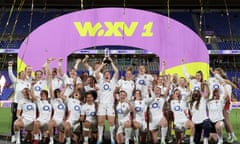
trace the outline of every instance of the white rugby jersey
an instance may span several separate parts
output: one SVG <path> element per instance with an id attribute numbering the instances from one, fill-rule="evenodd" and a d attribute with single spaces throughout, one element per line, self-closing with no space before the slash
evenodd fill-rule
<path id="1" fill-rule="evenodd" d="M 85 91 L 87 92 L 88 91 L 95 90 L 95 88 L 93 87 L 89 87 L 91 86 L 88 85 L 84 86 Z"/>
<path id="2" fill-rule="evenodd" d="M 18 108 L 16 109 L 21 110 L 22 110 L 22 114 L 21 116 L 25 119 L 31 121 L 35 120 L 36 118 L 36 114 L 37 110 L 36 112 L 36 107 L 35 103 L 34 103 L 30 100 L 24 98 L 24 99 L 21 100 L 18 104 Z"/>
<path id="3" fill-rule="evenodd" d="M 60 98 L 53 98 L 55 99 L 51 99 L 51 104 L 54 111 L 53 118 L 54 119 L 61 120 L 63 121 L 65 117 L 66 108 L 64 102 L 63 104 L 63 100 Z"/>
<path id="4" fill-rule="evenodd" d="M 224 107 L 225 105 L 225 101 L 221 98 L 218 100 L 211 100 L 207 103 L 208 111 L 208 115 L 210 120 L 214 123 L 216 122 L 224 119 L 223 112 Z"/>
<path id="5" fill-rule="evenodd" d="M 165 99 L 161 97 L 159 98 L 154 98 L 153 100 L 149 105 L 149 110 L 151 117 L 151 119 L 154 119 L 154 117 L 162 116 L 163 114 L 163 108 L 165 101 Z"/>
<path id="6" fill-rule="evenodd" d="M 148 87 L 153 85 L 152 84 L 153 79 L 152 75 L 148 74 L 142 74 L 144 75 L 139 75 L 137 76 L 135 84 L 136 84 L 136 89 L 141 90 L 142 94 L 142 98 L 145 99 L 143 98 L 149 97 L 148 91 Z"/>
<path id="7" fill-rule="evenodd" d="M 59 78 L 56 77 L 52 79 L 52 87 L 53 91 L 57 89 L 61 89 L 63 86 L 63 80 Z"/>
<path id="8" fill-rule="evenodd" d="M 107 82 L 102 79 L 101 78 L 98 82 L 99 89 L 98 93 L 99 91 L 98 95 L 99 93 L 98 100 L 99 98 L 99 103 L 106 104 L 106 103 L 109 104 L 109 103 L 112 104 L 114 103 L 114 98 L 113 94 L 115 90 L 117 83 L 117 82 L 114 78 L 109 82 Z"/>
<path id="9" fill-rule="evenodd" d="M 130 108 L 129 103 L 125 102 L 119 102 L 116 107 L 116 112 L 118 117 L 118 121 L 119 120 L 126 118 L 130 118 L 130 110 L 131 112 Z"/>
<path id="10" fill-rule="evenodd" d="M 143 120 L 143 122 L 145 118 L 145 114 L 147 109 L 147 105 L 145 101 L 143 100 L 135 100 L 134 102 L 135 116 L 136 121 L 137 120 L 141 120 L 139 121 Z"/>
<path id="11" fill-rule="evenodd" d="M 90 65 L 88 69 L 89 75 L 90 77 L 91 75 L 95 77 L 96 77 L 96 70 L 95 72 L 91 66 Z M 100 79 L 104 78 L 103 77 L 103 75 L 100 71 L 99 73 Z"/>
<path id="12" fill-rule="evenodd" d="M 211 99 L 212 98 L 214 89 L 219 89 L 220 94 L 224 94 L 224 88 L 220 83 L 220 82 L 217 78 L 213 77 L 212 77 L 208 79 L 209 88 L 210 90 L 210 94 L 209 99 Z"/>
<path id="13" fill-rule="evenodd" d="M 131 100 L 131 99 L 133 95 L 133 91 L 135 87 L 135 85 L 134 81 L 130 80 L 123 80 L 121 79 L 117 82 L 119 83 L 117 83 L 121 90 L 124 90 L 127 94 L 127 99 L 130 100 Z"/>
<path id="14" fill-rule="evenodd" d="M 181 123 L 183 123 L 187 121 L 188 119 L 184 112 L 184 111 L 185 106 L 183 106 L 184 104 L 180 102 L 182 101 L 176 100 L 171 100 L 170 104 L 171 108 L 172 113 L 173 111 L 174 119 L 174 124 Z"/>
<path id="15" fill-rule="evenodd" d="M 68 119 L 71 120 L 76 121 L 80 119 L 81 109 L 80 100 L 71 98 L 68 98 L 66 102 L 67 103 L 68 113 L 69 111 L 68 115 Z"/>
<path id="16" fill-rule="evenodd" d="M 184 87 L 180 87 L 180 86 L 176 88 L 180 91 L 181 99 L 180 98 L 182 105 L 182 109 L 184 110 L 188 109 L 188 105 L 187 104 L 188 102 L 187 97 L 190 96 L 191 91 L 188 89 Z"/>
<path id="17" fill-rule="evenodd" d="M 40 80 L 36 82 L 33 86 L 34 95 L 38 97 L 39 100 L 40 98 L 40 92 L 43 90 L 47 90 L 48 89 L 47 82 L 46 80 Z"/>
<path id="18" fill-rule="evenodd" d="M 192 91 L 197 90 L 201 91 L 201 82 L 200 82 L 195 79 L 191 79 L 190 82 L 191 86 L 192 90 L 191 88 Z M 187 79 L 190 79 L 190 75 L 187 73 L 185 65 L 182 65 L 182 68 L 183 72 Z"/>
<path id="19" fill-rule="evenodd" d="M 202 96 L 199 104 L 199 108 L 197 110 L 195 106 L 196 105 L 196 101 L 194 102 L 192 108 L 191 107 L 192 120 L 194 124 L 199 124 L 201 123 L 208 118 L 207 115 L 207 99 L 203 97 Z"/>
<path id="20" fill-rule="evenodd" d="M 97 120 L 97 114 L 96 116 L 97 111 L 96 108 L 95 103 L 91 104 L 91 105 L 87 103 L 86 103 L 82 106 L 81 115 L 82 115 L 86 116 L 86 120 L 90 122 L 96 122 Z"/>
<path id="21" fill-rule="evenodd" d="M 15 94 L 14 95 L 14 100 L 12 100 L 16 103 L 20 102 L 23 98 L 24 100 L 24 97 L 22 91 L 24 88 L 28 88 L 31 89 L 31 83 L 28 82 L 30 81 L 25 80 L 17 79 L 15 75 L 13 73 L 12 67 L 8 67 L 8 73 L 11 80 L 14 84 L 13 83 L 14 87 Z"/>
<path id="22" fill-rule="evenodd" d="M 51 119 L 52 111 L 52 105 L 46 100 L 39 100 L 38 99 L 37 104 L 39 115 L 38 119 L 45 120 L 45 121 L 49 121 Z"/>

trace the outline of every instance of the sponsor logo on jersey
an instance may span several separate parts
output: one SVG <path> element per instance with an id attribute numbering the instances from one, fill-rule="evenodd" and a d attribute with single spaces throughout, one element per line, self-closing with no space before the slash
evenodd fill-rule
<path id="1" fill-rule="evenodd" d="M 182 111 L 180 106 L 178 105 L 179 106 L 175 106 L 174 109 L 176 111 Z"/>
<path id="2" fill-rule="evenodd" d="M 80 106 L 76 105 L 74 107 L 75 112 L 76 111 L 80 111 Z"/>
<path id="3" fill-rule="evenodd" d="M 27 105 L 26 108 L 28 110 L 33 110 L 33 106 L 31 105 Z"/>
<path id="4" fill-rule="evenodd" d="M 135 111 L 137 112 L 141 112 L 142 110 L 142 108 L 140 107 L 135 107 Z"/>
<path id="5" fill-rule="evenodd" d="M 63 110 L 64 109 L 64 105 L 62 104 L 58 104 L 57 108 L 60 110 Z"/>
<path id="6" fill-rule="evenodd" d="M 159 107 L 158 103 L 153 103 L 152 106 L 152 108 L 158 108 Z"/>
<path id="7" fill-rule="evenodd" d="M 92 112 L 88 115 L 92 116 L 96 116 L 96 112 Z"/>
<path id="8" fill-rule="evenodd" d="M 145 80 L 139 80 L 139 84 L 141 85 L 145 85 Z"/>
<path id="9" fill-rule="evenodd" d="M 214 84 L 213 87 L 213 89 L 219 89 L 220 86 L 218 84 Z"/>
<path id="10" fill-rule="evenodd" d="M 196 86 L 195 85 L 194 90 L 200 91 L 200 87 Z"/>
<path id="11" fill-rule="evenodd" d="M 117 109 L 117 113 L 119 114 L 123 114 L 123 110 L 121 109 Z"/>
<path id="12" fill-rule="evenodd" d="M 50 107 L 48 106 L 43 106 L 43 111 L 50 111 Z"/>
<path id="13" fill-rule="evenodd" d="M 34 90 L 35 88 L 35 91 L 41 91 L 41 87 L 39 86 L 35 86 Z"/>
<path id="14" fill-rule="evenodd" d="M 110 90 L 110 86 L 108 84 L 104 84 L 103 89 L 107 91 L 108 90 Z"/>

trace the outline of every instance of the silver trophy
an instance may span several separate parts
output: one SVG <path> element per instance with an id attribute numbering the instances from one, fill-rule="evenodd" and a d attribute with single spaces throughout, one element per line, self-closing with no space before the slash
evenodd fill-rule
<path id="1" fill-rule="evenodd" d="M 107 64 L 110 64 L 112 62 L 109 60 L 110 54 L 109 48 L 105 48 L 104 52 L 105 56 L 105 58 L 103 62 Z"/>

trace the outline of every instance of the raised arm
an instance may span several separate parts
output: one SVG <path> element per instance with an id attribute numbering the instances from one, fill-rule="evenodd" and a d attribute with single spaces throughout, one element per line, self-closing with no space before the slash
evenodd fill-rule
<path id="1" fill-rule="evenodd" d="M 74 67 L 75 70 L 78 70 L 78 67 L 81 62 L 81 59 L 79 58 L 77 59 L 76 59 Z"/>
<path id="2" fill-rule="evenodd" d="M 90 66 L 89 65 L 87 61 L 88 61 L 89 56 L 87 55 L 85 55 L 84 59 L 82 61 L 83 64 L 86 69 L 89 69 Z"/>
<path id="3" fill-rule="evenodd" d="M 103 62 L 102 62 L 100 66 L 97 68 L 95 72 L 96 78 L 98 81 L 100 78 L 100 72 L 105 65 Z"/>
<path id="4" fill-rule="evenodd" d="M 185 59 L 183 57 L 182 62 L 182 70 L 184 74 L 187 79 L 191 79 L 191 77 L 187 71 L 186 68 L 185 63 Z"/>
<path id="5" fill-rule="evenodd" d="M 65 76 L 64 75 L 64 73 L 62 67 L 63 58 L 59 58 L 58 63 L 58 71 L 61 77 Z"/>
<path id="6" fill-rule="evenodd" d="M 109 59 L 111 62 L 112 67 L 114 71 L 113 79 L 114 78 L 116 80 L 118 80 L 119 75 L 119 71 L 117 67 L 115 65 L 110 57 L 109 58 Z"/>
<path id="7" fill-rule="evenodd" d="M 166 70 L 166 61 L 164 59 L 162 62 L 162 75 L 165 75 L 166 73 L 165 68 Z"/>
<path id="8" fill-rule="evenodd" d="M 8 73 L 10 78 L 12 82 L 16 83 L 17 79 L 15 75 L 13 73 L 13 61 L 9 61 L 8 64 Z"/>

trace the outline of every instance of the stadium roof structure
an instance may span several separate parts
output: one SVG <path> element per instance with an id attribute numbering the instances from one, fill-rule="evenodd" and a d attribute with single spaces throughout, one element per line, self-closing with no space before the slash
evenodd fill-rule
<path id="1" fill-rule="evenodd" d="M 171 9 L 198 9 L 202 6 L 206 8 L 213 9 L 222 9 L 226 7 L 233 9 L 238 9 L 240 6 L 240 0 L 39 0 L 34 0 L 34 6 L 39 8 L 42 7 L 46 6 L 49 8 L 67 8 L 80 9 L 81 7 L 81 1 L 83 4 L 85 9 L 91 8 L 106 7 L 124 7 L 142 9 L 157 9 L 155 8 L 163 9 L 167 7 L 167 5 L 168 1 Z M 0 6 L 5 7 L 10 7 L 12 4 L 14 0 L 0 0 Z M 24 7 L 28 7 L 31 6 L 32 0 L 25 0 L 25 4 Z M 16 4 L 20 3 L 22 1 L 20 0 L 16 0 Z"/>

